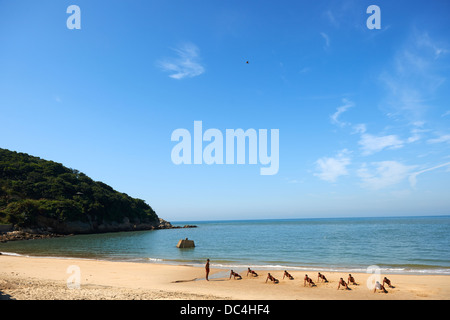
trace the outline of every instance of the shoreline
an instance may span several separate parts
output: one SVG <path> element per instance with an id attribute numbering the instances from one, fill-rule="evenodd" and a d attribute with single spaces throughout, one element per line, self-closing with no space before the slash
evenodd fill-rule
<path id="1" fill-rule="evenodd" d="M 211 266 L 210 281 L 206 281 L 204 269 L 196 266 L 155 263 L 124 262 L 73 258 L 51 258 L 2 255 L 0 258 L 0 298 L 5 299 L 30 300 L 80 300 L 116 300 L 144 299 L 161 300 L 173 299 L 192 300 L 223 300 L 286 300 L 307 299 L 330 300 L 410 300 L 421 299 L 450 300 L 450 275 L 428 275 L 392 274 L 388 276 L 395 288 L 386 288 L 388 293 L 370 291 L 366 283 L 373 274 L 354 272 L 352 274 L 359 285 L 350 285 L 351 290 L 336 290 L 340 276 L 347 282 L 348 272 L 324 272 L 318 269 L 289 271 L 295 280 L 282 279 L 283 271 L 272 269 L 268 270 L 254 269 L 260 276 L 247 278 L 245 270 L 234 270 L 242 275 L 242 280 L 229 279 L 230 269 Z M 67 282 L 73 274 L 67 270 L 71 266 L 76 266 L 80 272 L 80 289 L 68 289 Z M 317 285 L 314 287 L 303 286 L 303 278 L 306 272 Z M 279 283 L 265 283 L 268 271 L 278 279 Z M 329 283 L 317 282 L 317 271 L 326 275 Z M 388 274 L 380 274 L 381 279 Z"/>
<path id="2" fill-rule="evenodd" d="M 230 263 L 212 263 L 211 266 L 217 269 L 237 269 L 235 270 L 247 269 L 247 267 L 256 268 L 263 271 L 266 270 L 285 270 L 303 272 L 313 270 L 317 270 L 321 272 L 342 273 L 367 273 L 368 268 L 373 267 L 379 268 L 382 273 L 388 275 L 405 275 L 418 276 L 422 275 L 435 276 L 450 276 L 450 270 L 440 271 L 444 267 L 436 267 L 424 269 L 408 269 L 396 267 L 379 266 L 375 265 L 371 266 L 342 266 L 338 267 L 324 266 L 279 265 L 265 264 L 256 264 L 250 263 L 246 264 L 229 262 Z M 20 253 L 0 251 L 0 255 L 7 256 L 32 258 L 53 259 L 76 260 L 82 260 L 131 263 L 152 264 L 156 264 L 178 266 L 188 266 L 196 268 L 204 268 L 203 264 L 197 263 L 190 261 L 169 260 L 165 259 L 148 257 L 146 258 L 120 258 L 114 259 L 113 257 L 109 258 L 87 257 L 61 256 L 52 256 L 25 254 Z M 431 270 L 439 270 L 434 272 Z"/>

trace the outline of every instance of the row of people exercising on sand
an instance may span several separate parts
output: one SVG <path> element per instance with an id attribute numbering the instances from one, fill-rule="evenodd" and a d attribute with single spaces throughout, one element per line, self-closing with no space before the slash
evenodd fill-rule
<path id="1" fill-rule="evenodd" d="M 387 293 L 387 291 L 385 288 L 385 282 L 390 288 L 394 288 L 392 285 L 390 280 L 384 277 L 382 285 L 378 280 L 374 287 L 374 293 L 377 290 L 381 290 L 382 292 Z M 341 277 L 338 286 L 338 290 L 342 285 L 346 290 L 350 290 L 347 283 Z M 210 261 L 208 258 L 205 266 L 206 272 L 206 280 L 209 281 L 208 277 L 210 270 Z M 304 280 L 304 285 L 305 287 L 307 282 L 311 286 L 315 286 L 315 285 L 311 278 L 310 279 L 306 273 Z M 235 279 L 243 279 L 240 275 L 232 270 L 230 271 L 230 280 L 232 276 Z M 269 273 L 267 274 L 266 283 L 269 279 L 274 283 L 278 283 L 279 281 Z M 348 282 L 350 284 L 358 285 L 355 281 L 353 276 L 349 273 Z M 249 274 L 252 276 L 257 277 L 258 275 L 255 271 L 251 270 L 249 266 L 247 273 L 247 278 Z M 293 276 L 289 274 L 286 270 L 284 270 L 283 279 L 286 277 L 291 280 L 294 280 Z M 318 283 L 321 279 L 324 282 L 328 282 L 325 276 L 318 272 Z"/>
<path id="2" fill-rule="evenodd" d="M 353 276 L 349 273 L 348 283 L 342 278 L 340 278 L 337 289 L 339 290 L 341 286 L 347 290 L 351 289 L 347 286 L 350 284 L 354 285 L 358 285 L 355 280 Z M 387 293 L 387 291 L 385 288 L 385 284 L 392 288 L 393 288 L 390 280 L 385 276 L 381 285 L 377 280 L 374 289 L 374 293 L 377 290 L 381 290 L 382 292 Z M 307 283 L 311 287 L 316 285 L 310 277 L 305 273 L 304 282 L 305 287 Z M 269 279 L 272 283 L 277 283 L 280 281 L 268 272 L 266 280 L 266 284 Z M 319 272 L 318 273 L 318 278 L 317 282 L 321 282 L 328 283 L 327 277 Z M 232 276 L 235 279 L 242 279 L 242 276 L 232 270 L 231 269 L 229 280 Z M 286 278 L 294 281 L 294 278 L 288 271 L 284 270 L 283 279 Z M 254 277 L 256 277 L 259 275 L 248 267 L 247 276 L 248 278 L 249 274 Z"/>

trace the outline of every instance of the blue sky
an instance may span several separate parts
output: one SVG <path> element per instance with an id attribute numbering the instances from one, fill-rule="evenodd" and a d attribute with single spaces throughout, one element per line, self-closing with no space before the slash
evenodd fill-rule
<path id="1" fill-rule="evenodd" d="M 0 147 L 22 152 L 62 163 L 131 196 L 145 199 L 161 217 L 171 221 L 182 220 L 420 215 L 450 214 L 450 203 L 450 53 L 449 22 L 450 4 L 446 1 L 249 1 L 91 1 L 73 0 L 46 1 L 0 0 Z M 175 165 L 171 160 L 171 134 L 175 129 L 185 128 L 193 132 L 194 121 L 202 121 L 203 129 L 215 128 L 225 133 L 226 129 L 279 129 L 279 170 L 276 175 L 260 176 L 260 165 Z M 368 30 L 366 8 L 373 3 L 381 8 L 381 29 Z M 68 7 L 74 4 L 81 8 L 81 29 L 69 30 L 66 25 Z"/>

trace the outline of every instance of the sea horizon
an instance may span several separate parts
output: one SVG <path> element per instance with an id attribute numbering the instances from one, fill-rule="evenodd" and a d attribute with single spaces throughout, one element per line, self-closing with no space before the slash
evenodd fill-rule
<path id="1" fill-rule="evenodd" d="M 304 220 L 327 219 L 375 219 L 380 218 L 384 219 L 395 218 L 422 218 L 445 217 L 450 217 L 450 214 L 436 214 L 432 215 L 395 215 L 391 216 L 387 215 L 377 216 L 343 216 L 335 217 L 331 216 L 329 217 L 325 216 L 321 217 L 303 217 L 281 218 L 257 218 L 235 219 L 209 219 L 175 220 L 167 220 L 172 224 L 176 226 L 190 224 L 198 222 L 229 222 L 238 221 L 246 222 L 257 221 L 280 221 L 287 220 L 285 221 L 296 220 Z"/>

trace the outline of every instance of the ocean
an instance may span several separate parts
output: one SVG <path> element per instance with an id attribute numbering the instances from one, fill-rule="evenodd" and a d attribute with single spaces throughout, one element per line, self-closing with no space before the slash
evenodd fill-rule
<path id="1" fill-rule="evenodd" d="M 369 267 L 377 266 L 383 273 L 422 274 L 450 274 L 450 216 L 438 216 L 434 217 L 338 218 L 213 221 L 189 221 L 171 222 L 175 225 L 195 224 L 198 228 L 187 228 L 71 236 L 59 238 L 6 242 L 0 244 L 1 254 L 35 256 L 95 259 L 149 263 L 161 263 L 189 265 L 203 267 L 207 258 L 211 260 L 211 267 L 230 268 L 242 272 L 249 267 L 256 269 L 275 269 L 356 272 L 366 272 Z M 179 249 L 175 246 L 179 240 L 185 238 L 195 241 L 195 248 Z"/>

